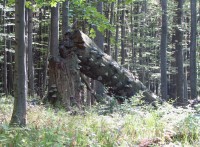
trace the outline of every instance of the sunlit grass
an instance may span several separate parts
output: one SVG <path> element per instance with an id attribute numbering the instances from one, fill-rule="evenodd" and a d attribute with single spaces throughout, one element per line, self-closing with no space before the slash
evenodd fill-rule
<path id="1" fill-rule="evenodd" d="M 141 107 L 125 104 L 127 105 L 114 106 L 114 111 L 105 115 L 99 115 L 98 112 L 103 111 L 96 108 L 87 111 L 83 114 L 73 116 L 61 109 L 60 110 L 42 106 L 34 105 L 28 105 L 27 116 L 28 123 L 26 128 L 9 128 L 9 123 L 12 112 L 12 105 L 13 101 L 12 98 L 0 98 L 0 146 L 17 146 L 24 147 L 31 146 L 35 147 L 42 146 L 54 146 L 58 147 L 67 146 L 72 146 L 107 147 L 112 147 L 119 146 L 123 147 L 130 146 L 136 146 L 143 143 L 148 143 L 153 146 L 161 146 L 169 144 L 191 146 L 200 146 L 200 140 L 199 135 L 200 129 L 200 120 L 197 113 L 191 109 L 174 108 L 171 105 L 165 104 L 157 109 L 150 107 Z"/>

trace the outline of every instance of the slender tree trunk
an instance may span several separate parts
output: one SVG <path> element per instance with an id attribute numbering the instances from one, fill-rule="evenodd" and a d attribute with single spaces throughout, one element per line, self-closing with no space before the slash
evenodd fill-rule
<path id="1" fill-rule="evenodd" d="M 141 66 L 139 70 L 141 70 L 137 73 L 139 73 L 139 80 L 144 83 L 145 81 L 145 72 L 146 72 L 144 68 L 145 62 L 144 58 L 143 57 L 143 53 L 145 52 L 145 48 L 143 43 L 144 43 L 143 39 L 145 34 L 144 29 L 142 28 L 144 25 L 144 21 L 141 21 L 139 28 L 140 29 L 139 32 L 140 36 L 139 36 L 141 40 L 140 42 L 139 51 L 139 65 Z M 140 14 L 145 15 L 146 11 L 145 7 L 143 6 L 145 5 L 142 5 Z M 141 3 L 143 3 L 142 1 Z M 143 15 L 142 17 L 144 17 Z"/>
<path id="2" fill-rule="evenodd" d="M 96 27 L 95 26 L 96 36 L 94 40 L 98 47 L 103 50 L 104 48 L 104 37 L 102 33 L 98 31 Z M 104 93 L 104 86 L 99 81 L 95 81 L 95 90 L 97 95 L 101 97 L 103 97 Z M 97 11 L 101 13 L 102 15 L 103 11 L 103 2 L 98 2 L 97 7 Z"/>
<path id="3" fill-rule="evenodd" d="M 183 104 L 185 103 L 184 94 L 184 77 L 183 60 L 183 50 L 182 45 L 183 37 L 183 33 L 181 29 L 180 28 L 182 25 L 183 9 L 183 0 L 176 0 L 178 4 L 176 15 L 177 26 L 176 29 L 175 34 L 176 38 L 175 47 L 177 52 L 176 57 L 177 67 L 178 71 L 177 76 L 177 103 L 179 104 Z"/>
<path id="4" fill-rule="evenodd" d="M 47 41 L 47 49 L 44 55 L 43 60 L 44 60 L 43 65 L 43 75 L 42 73 L 43 77 L 43 81 L 42 82 L 43 84 L 41 88 L 42 93 L 41 95 L 43 99 L 46 95 L 46 91 L 48 88 L 48 78 L 47 80 L 48 76 L 48 63 L 50 62 L 48 62 L 50 51 L 50 44 L 51 40 L 49 39 L 48 38 L 50 38 L 51 38 L 50 35 L 50 30 L 49 32 L 50 28 L 49 25 L 45 25 L 44 29 L 45 33 L 49 35 L 47 36 L 49 37 L 44 40 L 46 43 Z M 43 13 L 44 17 L 46 15 L 46 11 L 48 11 L 48 7 L 45 7 L 44 10 L 44 15 Z M 43 23 L 45 24 L 45 22 Z M 47 21 L 46 23 L 48 23 Z"/>
<path id="5" fill-rule="evenodd" d="M 26 109 L 27 89 L 27 81 L 26 74 L 27 76 L 26 69 L 26 54 L 25 35 L 25 0 L 16 0 L 15 3 L 15 14 L 16 12 L 15 19 L 15 39 L 16 43 L 15 54 L 15 74 L 14 93 L 15 97 L 14 104 L 13 112 L 10 124 L 13 125 L 25 126 L 26 124 Z"/>
<path id="6" fill-rule="evenodd" d="M 54 57 L 58 55 L 58 51 L 59 39 L 59 4 L 58 2 L 56 7 L 52 7 L 51 10 L 51 29 L 50 27 L 51 32 L 51 36 L 50 49 L 50 55 Z"/>
<path id="7" fill-rule="evenodd" d="M 50 32 L 51 30 L 50 39 L 50 59 L 53 59 L 57 57 L 58 55 L 59 38 L 59 3 L 57 3 L 56 7 L 51 7 L 51 23 Z M 57 98 L 58 100 L 58 95 L 56 95 L 57 88 L 55 83 L 57 79 L 56 78 L 53 71 L 55 70 L 54 67 L 51 66 L 51 62 L 49 60 L 49 77 L 48 90 L 48 94 L 47 96 L 49 100 L 50 98 L 52 103 L 56 101 Z"/>
<path id="8" fill-rule="evenodd" d="M 132 57 L 132 61 L 131 61 L 133 64 L 132 69 L 134 69 L 134 65 L 136 64 L 136 52 L 134 46 L 134 27 L 133 16 L 131 15 L 130 18 L 131 16 L 130 20 L 131 18 L 131 26 L 130 24 L 131 30 L 131 45 Z M 132 2 L 131 4 L 131 14 L 135 14 L 134 13 L 134 7 Z"/>
<path id="9" fill-rule="evenodd" d="M 177 79 L 176 81 L 177 77 L 177 64 L 176 59 L 177 51 L 175 47 L 176 38 L 175 31 L 176 28 L 174 26 L 173 30 L 172 39 L 172 48 L 171 52 L 172 52 L 171 69 L 170 81 L 169 86 L 169 92 L 168 92 L 170 100 L 171 99 L 176 100 L 177 94 L 177 87 L 176 83 Z M 176 16 L 174 16 L 173 19 L 173 23 L 175 24 L 177 23 L 176 18 Z"/>
<path id="10" fill-rule="evenodd" d="M 168 28 L 167 19 L 167 0 L 162 0 L 161 4 L 162 6 L 162 33 L 161 37 L 160 54 L 161 60 L 160 64 L 161 70 L 161 91 L 162 99 L 167 100 L 168 100 L 167 93 L 167 61 L 166 57 L 167 47 L 167 26 Z"/>
<path id="11" fill-rule="evenodd" d="M 116 28 L 115 43 L 115 56 L 114 57 L 115 61 L 118 61 L 118 51 L 119 53 L 118 48 L 119 34 L 119 15 L 120 13 L 119 12 L 121 0 L 118 0 L 117 4 L 117 8 L 116 21 Z"/>
<path id="12" fill-rule="evenodd" d="M 108 31 L 107 36 L 107 48 L 106 53 L 110 55 L 112 55 L 111 45 L 111 41 L 112 33 L 109 29 Z M 114 11 L 113 13 L 114 9 L 114 2 L 111 3 L 110 17 L 110 24 L 113 25 L 114 15 Z"/>
<path id="13" fill-rule="evenodd" d="M 3 72 L 4 70 L 3 75 L 3 83 L 4 87 L 3 87 L 5 95 L 7 96 L 8 94 L 8 90 L 7 85 L 8 85 L 7 81 L 8 83 L 7 78 L 7 48 L 6 39 L 4 36 L 4 68 Z M 2 11 L 4 12 L 3 15 L 3 24 L 7 23 L 5 21 L 6 15 L 6 11 Z M 3 33 L 5 34 L 6 33 L 6 29 L 4 25 L 3 27 Z M 3 2 L 3 6 L 5 10 L 5 8 L 6 0 L 4 0 Z"/>
<path id="14" fill-rule="evenodd" d="M 45 96 L 45 92 L 47 89 L 47 87 L 48 83 L 47 85 L 48 78 L 47 80 L 48 72 L 48 62 L 49 56 L 50 44 L 50 40 L 48 40 L 48 46 L 46 52 L 46 57 L 44 57 L 44 67 L 43 72 L 44 70 L 43 76 L 44 74 L 43 82 L 42 93 L 42 97 Z M 50 32 L 49 35 L 47 36 L 50 36 Z"/>
<path id="15" fill-rule="evenodd" d="M 12 56 L 13 54 L 10 50 L 7 55 L 8 63 L 7 68 L 8 66 L 8 94 L 14 95 L 13 94 L 13 60 Z M 11 40 L 7 40 L 7 45 L 8 49 L 11 49 Z M 10 34 L 11 32 L 11 26 L 7 26 L 7 34 Z"/>
<path id="16" fill-rule="evenodd" d="M 28 82 L 29 86 L 29 94 L 32 98 L 34 95 L 34 70 L 33 55 L 33 45 L 32 47 L 33 41 L 33 24 L 32 20 L 33 16 L 33 11 L 30 9 L 28 9 L 28 78 L 29 84 Z"/>
<path id="17" fill-rule="evenodd" d="M 64 103 L 68 110 L 70 107 L 70 97 L 75 97 L 75 95 L 73 91 L 74 91 L 74 87 L 70 84 L 75 83 L 70 80 L 73 79 L 74 81 L 74 73 L 70 72 L 71 69 L 70 68 L 71 64 L 68 64 L 68 65 L 65 69 L 68 74 L 68 76 L 67 81 L 68 79 L 66 86 L 66 90 L 67 88 L 66 94 L 63 100 Z M 62 30 L 63 38 L 65 34 L 68 30 L 69 32 L 69 0 L 65 0 L 67 1 L 63 2 L 62 11 Z M 68 56 L 68 59 L 67 59 L 70 63 L 70 59 L 72 61 L 74 60 L 70 57 L 74 57 L 72 56 Z M 63 76 L 65 75 L 60 75 Z"/>
<path id="18" fill-rule="evenodd" d="M 139 3 L 137 2 L 135 3 L 133 4 L 135 4 L 133 9 L 134 13 L 136 16 L 135 15 L 133 19 L 134 23 L 133 21 L 134 24 L 133 29 L 133 33 L 132 31 L 133 35 L 133 49 L 134 47 L 133 53 L 133 57 L 136 57 L 132 60 L 134 60 L 135 64 L 137 63 L 137 42 L 136 41 L 138 37 L 138 24 L 139 20 L 138 22 L 139 7 Z M 137 65 L 134 65 L 134 70 L 135 68 L 135 66 Z"/>
<path id="19" fill-rule="evenodd" d="M 122 0 L 122 5 L 123 5 L 122 9 L 121 20 L 121 63 L 122 65 L 125 64 L 125 2 L 126 1 Z"/>
<path id="20" fill-rule="evenodd" d="M 65 0 L 62 5 L 62 33 L 64 37 L 64 34 L 68 31 L 69 27 L 69 0 Z"/>
<path id="21" fill-rule="evenodd" d="M 197 98 L 197 76 L 196 59 L 196 42 L 197 26 L 197 21 L 196 4 L 196 0 L 191 0 L 191 32 L 190 43 L 191 41 L 190 48 L 190 80 L 191 94 L 191 98 L 193 99 Z"/>

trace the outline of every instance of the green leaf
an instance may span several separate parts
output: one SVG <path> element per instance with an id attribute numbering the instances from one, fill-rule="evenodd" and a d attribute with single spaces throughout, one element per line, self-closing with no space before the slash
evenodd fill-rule
<path id="1" fill-rule="evenodd" d="M 90 33 L 89 37 L 94 38 L 96 37 L 96 31 L 92 28 L 90 29 Z"/>
<path id="2" fill-rule="evenodd" d="M 31 1 L 26 1 L 25 5 L 27 9 L 28 8 L 31 9 L 31 5 L 32 5 Z"/>
<path id="3" fill-rule="evenodd" d="M 56 7 L 57 3 L 56 1 L 53 1 L 50 3 L 51 7 Z"/>

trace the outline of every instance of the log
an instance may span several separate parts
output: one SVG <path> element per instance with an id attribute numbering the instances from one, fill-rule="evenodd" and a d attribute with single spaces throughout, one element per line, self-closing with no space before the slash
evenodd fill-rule
<path id="1" fill-rule="evenodd" d="M 154 102 L 158 100 L 158 97 L 155 95 L 144 86 L 142 82 L 139 81 L 137 77 L 133 76 L 133 74 L 113 60 L 112 57 L 101 51 L 101 49 L 96 45 L 92 39 L 91 39 L 85 34 L 79 30 L 77 30 L 73 32 L 67 32 L 65 35 L 64 40 L 60 46 L 59 49 L 60 55 L 62 58 L 66 58 L 69 54 L 73 52 L 78 56 L 79 62 L 79 66 L 81 73 L 82 73 L 91 78 L 95 80 L 97 80 L 104 84 L 105 86 L 110 88 L 112 93 L 117 97 L 125 98 L 129 98 L 133 96 L 140 91 L 142 91 L 144 96 L 142 99 L 147 102 L 150 103 Z"/>

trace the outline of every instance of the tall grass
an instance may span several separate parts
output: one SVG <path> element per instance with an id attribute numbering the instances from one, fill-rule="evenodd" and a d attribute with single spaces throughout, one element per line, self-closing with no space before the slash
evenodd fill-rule
<path id="1" fill-rule="evenodd" d="M 57 110 L 51 108 L 38 105 L 28 105 L 27 115 L 28 123 L 27 127 L 23 128 L 12 128 L 8 126 L 12 111 L 12 106 L 13 102 L 12 98 L 0 98 L 0 146 L 39 147 L 60 147 L 64 146 L 93 147 L 111 147 L 122 146 L 120 147 L 137 146 L 145 143 L 154 146 L 163 146 L 169 144 L 174 144 L 190 146 L 200 146 L 200 140 L 199 135 L 200 129 L 200 121 L 198 116 L 194 110 L 190 109 L 175 108 L 166 104 L 155 110 L 153 107 L 133 106 L 133 103 L 126 103 L 123 105 L 119 105 L 111 106 L 110 104 L 97 107 L 87 111 L 83 114 L 73 116 L 61 109 Z M 106 115 L 99 115 L 99 113 L 104 114 Z M 106 111 L 106 114 L 101 112 Z M 114 109 L 111 111 L 108 109 Z"/>

